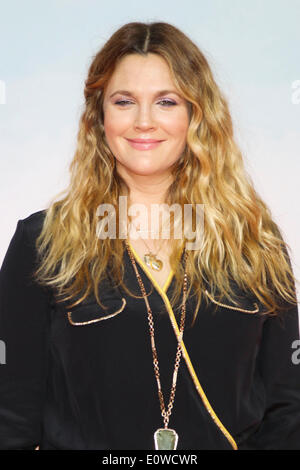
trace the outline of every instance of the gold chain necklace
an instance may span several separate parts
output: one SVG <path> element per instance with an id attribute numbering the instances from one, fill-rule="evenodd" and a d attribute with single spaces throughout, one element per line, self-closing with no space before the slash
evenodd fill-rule
<path id="1" fill-rule="evenodd" d="M 160 380 L 158 358 L 155 344 L 153 316 L 148 300 L 143 282 L 137 268 L 135 260 L 127 241 L 125 241 L 126 246 L 145 302 L 148 314 L 148 319 L 153 359 L 154 369 L 158 387 L 158 393 L 161 411 L 164 422 L 164 428 L 160 428 L 155 431 L 154 436 L 155 450 L 175 450 L 177 447 L 178 439 L 178 435 L 174 429 L 168 428 L 169 419 L 171 414 L 175 397 L 176 385 L 181 356 L 181 343 L 183 335 L 185 319 L 186 309 L 187 278 L 186 261 L 187 252 L 184 253 L 184 263 L 185 267 L 184 274 L 183 296 L 181 313 L 180 332 L 178 340 L 178 345 L 176 354 L 172 385 L 170 394 L 170 398 L 167 411 L 166 412 L 164 401 Z"/>

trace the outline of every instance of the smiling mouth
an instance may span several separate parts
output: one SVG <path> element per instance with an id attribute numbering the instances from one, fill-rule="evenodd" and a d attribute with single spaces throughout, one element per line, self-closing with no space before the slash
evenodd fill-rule
<path id="1" fill-rule="evenodd" d="M 153 141 L 145 140 L 140 140 L 138 141 L 134 140 L 126 139 L 129 144 L 134 148 L 140 150 L 149 150 L 155 148 L 160 145 L 163 141 L 159 141 L 151 140 Z"/>

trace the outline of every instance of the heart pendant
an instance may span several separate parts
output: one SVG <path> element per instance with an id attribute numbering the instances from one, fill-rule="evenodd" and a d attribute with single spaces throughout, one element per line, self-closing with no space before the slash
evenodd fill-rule
<path id="1" fill-rule="evenodd" d="M 146 253 L 144 256 L 144 261 L 146 265 L 150 268 L 154 270 L 159 271 L 161 270 L 163 266 L 163 262 L 159 259 L 155 258 L 157 257 L 151 253 Z"/>
<path id="2" fill-rule="evenodd" d="M 154 270 L 159 271 L 162 269 L 163 265 L 162 261 L 156 258 L 153 258 L 151 261 L 152 267 Z"/>

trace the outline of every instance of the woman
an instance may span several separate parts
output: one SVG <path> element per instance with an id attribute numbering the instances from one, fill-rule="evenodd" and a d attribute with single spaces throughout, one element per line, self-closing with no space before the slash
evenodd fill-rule
<path id="1" fill-rule="evenodd" d="M 85 85 L 85 108 L 80 123 L 77 149 L 71 165 L 70 185 L 62 199 L 18 222 L 1 269 L 1 336 L 7 347 L 7 363 L 1 367 L 0 392 L 0 448 L 5 449 L 138 449 L 300 449 L 300 367 L 292 360 L 293 344 L 299 337 L 295 281 L 285 243 L 266 205 L 254 190 L 233 135 L 232 123 L 227 103 L 215 82 L 206 59 L 196 45 L 178 29 L 167 23 L 128 23 L 116 31 L 93 59 Z M 160 204 L 190 207 L 195 219 L 199 205 L 205 210 L 193 237 L 174 235 L 180 221 L 179 212 L 171 213 L 172 231 L 170 238 L 164 236 L 166 218 L 149 227 L 151 210 Z M 124 212 L 123 201 L 136 210 Z M 191 218 L 184 218 L 187 229 L 191 229 Z M 204 227 L 201 240 L 198 235 L 199 227 Z"/>

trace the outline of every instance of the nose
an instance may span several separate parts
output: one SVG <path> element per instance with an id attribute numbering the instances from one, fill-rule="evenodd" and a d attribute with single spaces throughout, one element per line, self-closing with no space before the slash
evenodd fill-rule
<path id="1" fill-rule="evenodd" d="M 156 127 L 155 121 L 153 117 L 153 111 L 151 107 L 151 105 L 144 104 L 137 107 L 137 109 L 135 119 L 135 128 L 137 129 L 141 129 L 143 130 Z"/>

